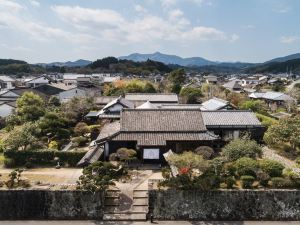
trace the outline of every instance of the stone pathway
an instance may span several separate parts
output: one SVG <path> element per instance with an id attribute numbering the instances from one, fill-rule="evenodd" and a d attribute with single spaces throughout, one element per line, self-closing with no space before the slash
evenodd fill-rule
<path id="1" fill-rule="evenodd" d="M 264 148 L 263 146 L 263 158 L 271 159 L 277 161 L 281 163 L 287 168 L 291 169 L 295 171 L 300 172 L 300 168 L 298 168 L 297 164 L 293 161 L 276 153 L 276 151 L 265 146 Z"/>

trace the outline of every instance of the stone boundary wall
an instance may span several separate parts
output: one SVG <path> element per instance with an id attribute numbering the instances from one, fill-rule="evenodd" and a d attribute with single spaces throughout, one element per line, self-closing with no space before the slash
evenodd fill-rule
<path id="1" fill-rule="evenodd" d="M 102 219 L 103 215 L 104 201 L 102 193 L 95 194 L 87 192 L 64 190 L 51 191 L 49 190 L 0 190 L 0 220 L 25 219 L 70 219 L 74 220 L 89 219 Z"/>
<path id="2" fill-rule="evenodd" d="M 160 191 L 158 190 L 151 190 L 149 193 L 149 214 L 152 214 L 155 219 L 164 220 L 300 220 L 300 190 L 227 190 L 205 191 L 191 191 L 169 190 Z"/>

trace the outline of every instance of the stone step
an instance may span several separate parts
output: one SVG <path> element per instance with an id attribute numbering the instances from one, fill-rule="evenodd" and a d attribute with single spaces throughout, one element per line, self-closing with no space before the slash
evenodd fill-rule
<path id="1" fill-rule="evenodd" d="M 142 197 L 148 197 L 148 191 L 138 191 L 134 190 L 133 192 L 133 196 L 134 198 L 137 197 L 137 198 Z"/>
<path id="2" fill-rule="evenodd" d="M 118 191 L 108 191 L 105 193 L 105 197 L 119 197 L 120 193 L 119 189 Z"/>
<path id="3" fill-rule="evenodd" d="M 147 213 L 148 211 L 148 206 L 137 205 L 133 205 L 131 209 L 131 211 L 137 213 L 137 212 L 140 213 Z"/>
<path id="4" fill-rule="evenodd" d="M 146 214 L 144 213 L 114 213 L 112 214 L 104 213 L 103 220 L 106 221 L 146 221 Z"/>
<path id="5" fill-rule="evenodd" d="M 144 206 L 148 206 L 148 198 L 134 198 L 133 201 L 133 205 L 137 206 L 138 205 Z"/>
<path id="6" fill-rule="evenodd" d="M 119 199 L 120 198 L 105 198 L 105 203 L 104 201 L 105 206 L 118 206 L 120 204 Z"/>

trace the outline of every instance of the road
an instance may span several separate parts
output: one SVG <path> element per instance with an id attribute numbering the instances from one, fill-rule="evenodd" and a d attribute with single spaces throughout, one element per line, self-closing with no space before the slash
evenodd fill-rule
<path id="1" fill-rule="evenodd" d="M 0 221 L 0 225 L 149 225 L 153 224 L 162 225 L 279 225 L 283 224 L 292 225 L 299 225 L 300 221 L 239 221 L 233 222 L 235 221 L 212 221 L 214 222 L 204 221 L 200 222 L 194 221 L 154 221 L 154 223 L 146 222 L 134 222 L 126 221 L 116 222 L 112 222 L 106 221 L 108 222 L 100 221 Z"/>

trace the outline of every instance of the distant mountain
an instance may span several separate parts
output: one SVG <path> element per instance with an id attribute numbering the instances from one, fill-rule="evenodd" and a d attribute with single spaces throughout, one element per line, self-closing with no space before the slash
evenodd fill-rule
<path id="1" fill-rule="evenodd" d="M 300 58 L 296 59 L 295 59 L 282 62 L 271 62 L 260 64 L 247 68 L 243 70 L 244 72 L 255 73 L 285 73 L 287 72 L 300 73 Z"/>
<path id="2" fill-rule="evenodd" d="M 14 64 L 27 64 L 27 62 L 19 60 L 9 59 L 0 59 L 0 66 L 6 66 Z"/>
<path id="3" fill-rule="evenodd" d="M 130 60 L 137 62 L 141 62 L 146 61 L 149 59 L 155 61 L 161 62 L 168 65 L 169 64 L 174 64 L 182 66 L 198 66 L 215 65 L 219 63 L 211 61 L 210 61 L 201 57 L 197 57 L 183 58 L 175 55 L 171 55 L 165 54 L 158 52 L 156 52 L 152 54 L 143 54 L 135 53 L 127 56 L 123 56 L 119 57 L 119 59 L 123 59 Z"/>
<path id="4" fill-rule="evenodd" d="M 39 63 L 35 65 L 38 65 L 44 67 L 51 67 L 55 66 L 60 67 L 84 67 L 92 63 L 92 61 L 80 59 L 79 60 L 72 62 L 73 61 L 61 62 L 45 63 Z"/>
<path id="5" fill-rule="evenodd" d="M 284 62 L 295 59 L 300 59 L 300 53 L 295 53 L 297 54 L 293 54 L 283 57 L 281 57 L 275 58 L 264 63 L 277 62 Z"/>

